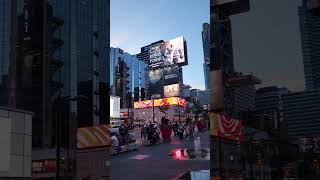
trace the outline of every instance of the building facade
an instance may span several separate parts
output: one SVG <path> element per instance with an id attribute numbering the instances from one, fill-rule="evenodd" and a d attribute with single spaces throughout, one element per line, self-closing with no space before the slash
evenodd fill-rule
<path id="1" fill-rule="evenodd" d="M 204 73 L 205 85 L 205 89 L 207 90 L 209 89 L 210 81 L 210 72 L 209 74 L 210 68 L 210 25 L 208 23 L 204 23 L 203 25 L 202 36 L 203 49 L 204 55 L 204 60 L 203 65 Z"/>
<path id="2" fill-rule="evenodd" d="M 110 48 L 110 82 L 111 94 L 117 96 L 121 97 L 120 102 L 120 108 L 133 108 L 133 102 L 137 101 L 141 101 L 145 100 L 146 96 L 145 87 L 146 89 L 146 70 L 147 66 L 145 62 L 139 59 L 134 55 L 125 52 L 121 49 L 117 48 Z"/>
<path id="3" fill-rule="evenodd" d="M 72 165 L 75 157 L 74 151 L 75 147 L 76 129 L 77 127 L 107 124 L 109 119 L 108 115 L 109 98 L 108 94 L 109 78 L 109 32 L 109 2 L 97 0 L 74 0 L 70 1 L 58 0 L 2 0 L 0 4 L 0 80 L 0 105 L 31 111 L 35 114 L 32 119 L 32 143 L 33 151 L 32 160 L 47 159 L 55 156 L 55 148 L 60 140 L 59 146 L 64 150 L 67 167 Z M 66 176 L 73 176 L 71 170 L 64 170 Z M 65 138 L 58 138 L 58 134 Z"/>
<path id="4" fill-rule="evenodd" d="M 320 13 L 313 13 L 308 6 L 308 0 L 302 0 L 302 6 L 299 7 L 300 27 L 302 47 L 303 57 L 304 70 L 305 78 L 305 86 L 307 90 L 310 90 L 320 88 L 320 31 Z"/>
<path id="5" fill-rule="evenodd" d="M 272 114 L 272 116 L 275 112 L 277 117 L 278 122 L 282 122 L 283 120 L 283 114 L 282 95 L 283 95 L 290 92 L 287 88 L 283 87 L 269 86 L 271 87 L 264 87 L 257 90 L 256 93 L 255 101 L 256 111 L 268 114 Z"/>
<path id="6" fill-rule="evenodd" d="M 286 94 L 282 96 L 283 107 L 284 121 L 287 127 L 288 134 L 288 138 L 289 142 L 293 143 L 297 143 L 299 138 L 309 136 L 320 137 L 320 90 L 312 90 L 310 91 L 305 91 L 290 93 Z"/>

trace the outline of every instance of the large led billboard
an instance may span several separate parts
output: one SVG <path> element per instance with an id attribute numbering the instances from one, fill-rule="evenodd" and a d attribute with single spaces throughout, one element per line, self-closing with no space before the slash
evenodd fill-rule
<path id="1" fill-rule="evenodd" d="M 87 148 L 98 147 L 109 146 L 110 144 L 110 130 L 108 126 L 106 125 L 101 125 L 99 126 L 95 126 L 79 128 L 77 130 L 77 148 L 80 149 Z"/>
<path id="2" fill-rule="evenodd" d="M 181 76 L 183 75 L 180 72 L 180 68 L 182 67 L 177 66 L 173 66 L 171 67 L 167 67 L 163 68 L 164 84 L 164 86 L 169 85 L 175 84 L 179 84 Z"/>
<path id="3" fill-rule="evenodd" d="M 230 117 L 215 113 L 210 113 L 210 133 L 212 136 L 216 136 L 222 138 L 228 139 L 230 140 L 241 141 L 243 136 L 242 133 L 242 125 L 240 120 L 234 119 Z"/>
<path id="4" fill-rule="evenodd" d="M 182 66 L 188 64 L 187 53 L 186 43 L 183 37 L 178 37 L 178 38 L 151 46 L 149 52 L 149 67 L 154 68 L 161 68 L 167 66 L 178 65 Z"/>
<path id="5" fill-rule="evenodd" d="M 164 97 L 171 97 L 180 96 L 180 85 L 178 84 L 174 84 L 170 85 L 164 86 Z"/>
<path id="6" fill-rule="evenodd" d="M 158 98 L 163 97 L 163 88 L 162 88 L 164 83 L 163 74 L 163 70 L 161 69 L 158 69 L 154 70 L 150 70 L 148 75 L 149 81 L 148 86 L 149 84 L 148 91 L 149 95 Z"/>
<path id="7" fill-rule="evenodd" d="M 162 106 L 177 105 L 185 107 L 187 104 L 186 105 L 186 100 L 181 98 L 175 97 L 169 97 L 171 98 L 155 99 L 154 98 L 154 103 L 152 100 L 148 100 L 144 101 L 134 102 L 134 109 L 149 108 L 154 107 L 152 106 L 157 107 Z"/>

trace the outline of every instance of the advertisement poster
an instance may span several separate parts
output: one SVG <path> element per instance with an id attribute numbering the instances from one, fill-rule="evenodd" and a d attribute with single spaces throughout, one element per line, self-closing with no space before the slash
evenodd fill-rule
<path id="1" fill-rule="evenodd" d="M 164 81 L 164 86 L 169 85 L 175 84 L 179 84 L 181 75 L 180 70 L 181 67 L 175 66 L 171 66 L 173 67 L 167 67 L 163 69 Z"/>
<path id="2" fill-rule="evenodd" d="M 185 107 L 187 105 L 186 100 L 181 98 L 175 97 L 171 97 L 169 98 L 159 99 L 155 99 L 154 102 L 154 107 L 157 107 L 167 105 L 177 105 Z M 144 101 L 134 102 L 134 109 L 149 108 L 153 107 L 153 101 L 151 100 L 148 100 Z"/>
<path id="3" fill-rule="evenodd" d="M 210 116 L 210 133 L 212 136 L 216 136 L 227 139 L 237 141 L 241 141 L 243 136 L 242 133 L 242 125 L 240 120 L 234 119 L 230 117 L 214 113 L 211 113 Z"/>
<path id="4" fill-rule="evenodd" d="M 151 96 L 158 97 L 163 97 L 163 88 L 159 88 L 159 87 L 163 87 L 164 80 L 163 77 L 163 71 L 162 69 L 158 69 L 156 70 L 150 70 L 148 75 L 149 77 L 149 87 L 148 89 L 150 97 L 151 99 Z"/>
<path id="5" fill-rule="evenodd" d="M 167 97 L 175 97 L 180 96 L 180 85 L 178 84 L 174 84 L 170 85 L 164 86 L 164 96 Z"/>
<path id="6" fill-rule="evenodd" d="M 166 66 L 178 65 L 182 66 L 183 65 L 187 65 L 187 61 L 186 44 L 183 37 L 178 37 L 178 38 L 162 43 L 152 46 L 149 51 L 149 57 L 150 61 L 149 62 L 149 66 L 152 68 L 160 68 Z"/>

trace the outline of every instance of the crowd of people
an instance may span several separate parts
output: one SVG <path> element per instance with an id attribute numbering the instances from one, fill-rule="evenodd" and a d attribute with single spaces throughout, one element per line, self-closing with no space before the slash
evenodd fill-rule
<path id="1" fill-rule="evenodd" d="M 190 118 L 186 118 L 186 120 L 181 122 L 177 121 L 171 121 L 165 117 L 164 116 L 161 120 L 161 124 L 163 128 L 163 126 L 170 127 L 165 129 L 171 131 L 169 134 L 173 133 L 173 136 L 178 136 L 181 140 L 185 138 L 186 139 L 192 139 L 195 137 L 195 133 L 202 130 L 202 127 L 200 130 L 198 125 L 199 121 L 196 121 Z M 141 139 L 145 141 L 152 141 L 149 143 L 159 143 L 160 141 L 160 136 L 161 132 L 160 128 L 156 122 L 151 122 L 150 120 L 149 124 L 145 124 L 143 123 L 140 125 Z M 162 134 L 162 140 L 164 140 L 168 137 L 164 137 L 164 134 Z M 208 126 L 204 123 L 205 125 L 203 126 Z M 171 141 L 171 135 L 169 138 L 170 138 Z"/>

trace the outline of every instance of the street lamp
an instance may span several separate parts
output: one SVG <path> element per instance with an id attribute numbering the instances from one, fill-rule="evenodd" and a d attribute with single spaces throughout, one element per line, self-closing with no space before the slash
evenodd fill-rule
<path id="1" fill-rule="evenodd" d="M 60 139 L 60 135 L 61 123 L 60 125 L 61 117 L 61 112 L 59 112 L 61 109 L 61 104 L 66 102 L 77 101 L 82 100 L 80 99 L 89 100 L 89 98 L 83 95 L 79 95 L 71 98 L 68 96 L 61 98 L 61 96 L 59 95 L 55 102 L 57 103 L 58 107 L 56 110 L 56 179 L 59 180 L 60 178 L 60 144 L 61 146 Z M 75 168 L 73 168 L 73 172 L 75 172 Z M 73 142 L 72 143 L 76 142 L 76 140 Z M 75 150 L 74 146 L 73 149 L 74 150 Z M 75 173 L 73 176 L 75 177 Z M 68 127 L 71 128 L 73 127 Z M 59 111 L 58 110 L 59 108 Z"/>

